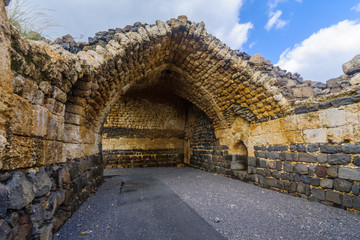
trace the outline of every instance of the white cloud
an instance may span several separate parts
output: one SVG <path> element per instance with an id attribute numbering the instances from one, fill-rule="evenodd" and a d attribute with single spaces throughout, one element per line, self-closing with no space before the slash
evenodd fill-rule
<path id="1" fill-rule="evenodd" d="M 360 3 L 358 3 L 358 4 L 351 8 L 351 10 L 356 12 L 360 12 Z"/>
<path id="2" fill-rule="evenodd" d="M 79 0 L 75 1 L 71 0 L 56 1 L 40 0 L 32 0 L 32 2 L 45 8 L 54 9 L 57 23 L 64 27 L 60 29 L 56 29 L 58 33 L 47 33 L 50 35 L 60 36 L 69 33 L 74 36 L 78 36 L 85 33 L 86 36 L 92 36 L 98 31 L 105 30 L 116 27 L 123 27 L 127 25 L 131 25 L 136 22 L 149 23 L 154 23 L 158 19 L 165 21 L 180 15 L 187 15 L 189 20 L 197 22 L 204 21 L 208 32 L 213 34 L 219 38 L 232 48 L 241 48 L 248 38 L 249 31 L 253 26 L 251 22 L 245 23 L 239 23 L 239 13 L 244 0 L 224 0 L 220 2 L 217 0 L 126 0 L 119 1 L 113 0 Z"/>
<path id="3" fill-rule="evenodd" d="M 288 22 L 280 19 L 281 15 L 282 15 L 282 11 L 278 10 L 276 12 L 272 12 L 269 14 L 270 18 L 267 23 L 265 27 L 266 30 L 269 31 L 274 27 L 277 29 L 281 29 L 286 26 Z"/>
<path id="4" fill-rule="evenodd" d="M 296 45 L 292 49 L 288 49 L 281 54 L 279 62 L 277 64 L 282 68 L 292 72 L 298 72 L 307 80 L 325 81 L 331 78 L 337 77 L 343 74 L 342 69 L 342 64 L 351 59 L 356 55 L 360 53 L 360 22 L 345 20 L 327 28 L 324 28 L 313 34 L 302 42 Z"/>

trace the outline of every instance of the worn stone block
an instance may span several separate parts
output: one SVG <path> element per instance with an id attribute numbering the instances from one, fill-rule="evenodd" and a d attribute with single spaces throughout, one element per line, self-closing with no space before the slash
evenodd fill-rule
<path id="1" fill-rule="evenodd" d="M 315 169 L 316 175 L 321 178 L 327 177 L 326 176 L 327 174 L 327 170 L 325 166 L 316 166 Z"/>
<path id="2" fill-rule="evenodd" d="M 357 209 L 355 210 L 360 210 L 360 197 L 354 197 L 353 202 L 353 208 Z"/>
<path id="3" fill-rule="evenodd" d="M 308 174 L 308 167 L 306 165 L 302 164 L 296 164 L 294 167 L 294 169 L 295 173 L 300 174 Z"/>
<path id="4" fill-rule="evenodd" d="M 360 166 L 360 156 L 355 156 L 353 159 L 353 164 L 357 166 Z"/>
<path id="5" fill-rule="evenodd" d="M 341 193 L 335 192 L 330 190 L 326 190 L 326 200 L 339 204 L 342 204 L 343 196 Z"/>
<path id="6" fill-rule="evenodd" d="M 10 209 L 14 209 L 18 210 L 24 207 L 29 203 L 35 198 L 35 195 L 33 189 L 33 185 L 29 182 L 25 176 L 25 174 L 19 171 L 16 171 L 13 175 L 11 179 L 7 184 L 6 187 L 8 191 L 8 208 Z"/>
<path id="7" fill-rule="evenodd" d="M 315 163 L 316 161 L 316 156 L 313 155 L 308 153 L 300 153 L 299 156 L 299 160 L 300 162 L 304 162 Z"/>
<path id="8" fill-rule="evenodd" d="M 325 200 L 325 190 L 321 189 L 314 189 L 316 188 L 312 189 L 312 193 L 315 198 L 319 200 Z"/>
<path id="9" fill-rule="evenodd" d="M 269 187 L 277 187 L 278 181 L 276 179 L 272 178 L 270 178 L 266 177 L 265 179 L 264 177 L 264 186 Z"/>
<path id="10" fill-rule="evenodd" d="M 346 165 L 350 163 L 351 161 L 351 159 L 349 155 L 345 154 L 330 154 L 328 157 L 328 163 L 334 165 Z"/>
<path id="11" fill-rule="evenodd" d="M 332 154 L 337 153 L 341 153 L 342 151 L 342 146 L 340 145 L 333 145 L 321 144 L 320 147 L 320 151 L 323 153 L 330 153 Z"/>
<path id="12" fill-rule="evenodd" d="M 321 179 L 320 181 L 320 185 L 321 187 L 327 189 L 325 188 L 329 189 L 332 189 L 333 187 L 333 180 L 331 179 Z"/>
<path id="13" fill-rule="evenodd" d="M 354 196 L 348 195 L 349 194 L 344 194 L 343 197 L 343 206 L 348 208 L 352 208 L 353 206 Z"/>
<path id="14" fill-rule="evenodd" d="M 287 172 L 292 173 L 294 170 L 294 166 L 290 163 L 292 162 L 284 162 L 284 171 Z"/>
<path id="15" fill-rule="evenodd" d="M 343 152 L 349 154 L 359 154 L 360 152 L 360 145 L 348 144 L 344 144 L 343 147 Z"/>
<path id="16" fill-rule="evenodd" d="M 337 178 L 338 176 L 338 167 L 334 166 L 327 168 L 327 173 L 329 177 L 333 178 Z"/>
<path id="17" fill-rule="evenodd" d="M 298 183 L 297 186 L 297 192 L 302 193 L 304 194 L 306 191 L 306 185 L 305 184 L 301 182 L 302 183 Z"/>
<path id="18" fill-rule="evenodd" d="M 356 183 L 355 182 L 352 186 L 352 193 L 355 195 L 359 195 L 360 189 L 360 184 Z"/>
<path id="19" fill-rule="evenodd" d="M 315 143 L 313 144 L 309 144 L 307 148 L 307 151 L 310 152 L 315 152 L 319 151 L 319 145 Z"/>
<path id="20" fill-rule="evenodd" d="M 299 157 L 299 154 L 297 153 L 285 153 L 285 160 L 288 161 L 298 161 Z"/>
<path id="21" fill-rule="evenodd" d="M 360 181 L 360 170 L 358 167 L 357 169 L 347 168 L 342 167 L 340 168 L 339 169 L 339 178 L 351 180 L 358 181 Z"/>
<path id="22" fill-rule="evenodd" d="M 5 213 L 6 215 L 8 205 L 7 198 L 7 190 L 5 186 L 0 183 L 0 216 L 4 215 Z"/>
<path id="23" fill-rule="evenodd" d="M 248 157 L 248 166 L 252 166 L 256 167 L 256 158 L 254 157 Z"/>
<path id="24" fill-rule="evenodd" d="M 317 158 L 317 162 L 322 163 L 327 163 L 328 159 L 328 155 L 326 154 L 320 154 L 322 155 L 318 155 Z"/>
<path id="25" fill-rule="evenodd" d="M 311 180 L 311 177 L 310 177 L 306 175 L 302 175 L 301 177 L 300 175 L 300 181 L 306 184 L 310 184 Z"/>
<path id="26" fill-rule="evenodd" d="M 338 179 L 334 179 L 334 189 L 342 192 L 350 192 L 352 188 L 352 183 L 348 181 L 342 179 L 336 178 Z"/>
<path id="27" fill-rule="evenodd" d="M 310 185 L 315 186 L 320 186 L 320 179 L 318 178 L 311 178 L 310 181 Z"/>

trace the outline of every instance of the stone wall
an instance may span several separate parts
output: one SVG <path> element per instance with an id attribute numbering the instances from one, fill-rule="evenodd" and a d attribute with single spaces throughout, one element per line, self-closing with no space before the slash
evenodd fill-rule
<path id="1" fill-rule="evenodd" d="M 296 108 L 285 117 L 261 123 L 251 124 L 249 133 L 251 150 L 248 162 L 248 179 L 264 187 L 268 187 L 329 205 L 360 211 L 359 185 L 360 181 L 360 137 L 359 133 L 360 113 L 360 94 L 355 96 L 336 98 L 329 101 Z"/>
<path id="2" fill-rule="evenodd" d="M 39 168 L 29 168 L 22 171 L 18 170 L 4 173 L 0 173 L 0 233 L 1 239 L 51 239 L 54 231 L 58 230 L 72 214 L 90 195 L 95 193 L 97 188 L 103 181 L 102 157 L 99 155 L 76 160 L 62 164 L 57 164 Z"/>
<path id="3" fill-rule="evenodd" d="M 183 162 L 183 154 L 184 150 L 183 145 L 185 120 L 188 103 L 175 96 L 161 96 L 160 93 L 148 98 L 144 98 L 145 93 L 140 96 L 134 96 L 122 97 L 111 109 L 103 128 L 103 139 L 102 144 L 105 163 L 107 168 L 117 167 L 121 168 L 128 167 L 142 167 L 173 166 Z"/>
<path id="4" fill-rule="evenodd" d="M 246 149 L 238 148 L 237 151 L 232 154 L 228 152 L 229 147 L 225 145 L 220 145 L 220 141 L 216 138 L 213 124 L 207 115 L 194 106 L 190 108 L 188 118 L 186 129 L 186 138 L 188 143 L 189 159 L 189 165 L 195 167 L 214 172 L 230 176 L 244 180 L 246 176 L 247 162 L 247 153 Z"/>

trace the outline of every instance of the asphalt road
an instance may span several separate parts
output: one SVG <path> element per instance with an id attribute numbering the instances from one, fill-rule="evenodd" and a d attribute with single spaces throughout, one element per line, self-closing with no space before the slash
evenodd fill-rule
<path id="1" fill-rule="evenodd" d="M 55 235 L 54 239 L 148 239 L 250 239 L 360 239 L 360 215 L 288 195 L 214 174 L 191 168 L 137 168 L 133 169 L 116 169 L 106 170 L 107 177 L 104 184 L 100 187 L 96 195 L 89 198 L 73 216 Z"/>

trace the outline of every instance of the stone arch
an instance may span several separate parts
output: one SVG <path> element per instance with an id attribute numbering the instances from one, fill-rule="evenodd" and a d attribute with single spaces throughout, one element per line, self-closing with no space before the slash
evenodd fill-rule
<path id="1" fill-rule="evenodd" d="M 274 85 L 274 81 L 266 74 L 252 68 L 247 61 L 243 60 L 232 50 L 206 31 L 203 23 L 193 23 L 183 16 L 166 22 L 157 21 L 155 25 L 143 25 L 133 32 L 116 34 L 115 39 L 109 42 L 105 48 L 97 46 L 95 50 L 77 53 L 78 60 L 86 66 L 68 92 L 68 97 L 66 105 L 65 136 L 65 141 L 77 149 L 76 144 L 95 145 L 99 144 L 101 127 L 111 107 L 125 93 L 134 89 L 140 89 L 155 85 L 160 85 L 179 96 L 191 102 L 208 115 L 213 122 L 216 130 L 227 129 L 238 116 L 249 122 L 273 116 L 279 113 L 287 107 L 287 101 Z M 86 146 L 82 152 L 91 152 Z"/>

